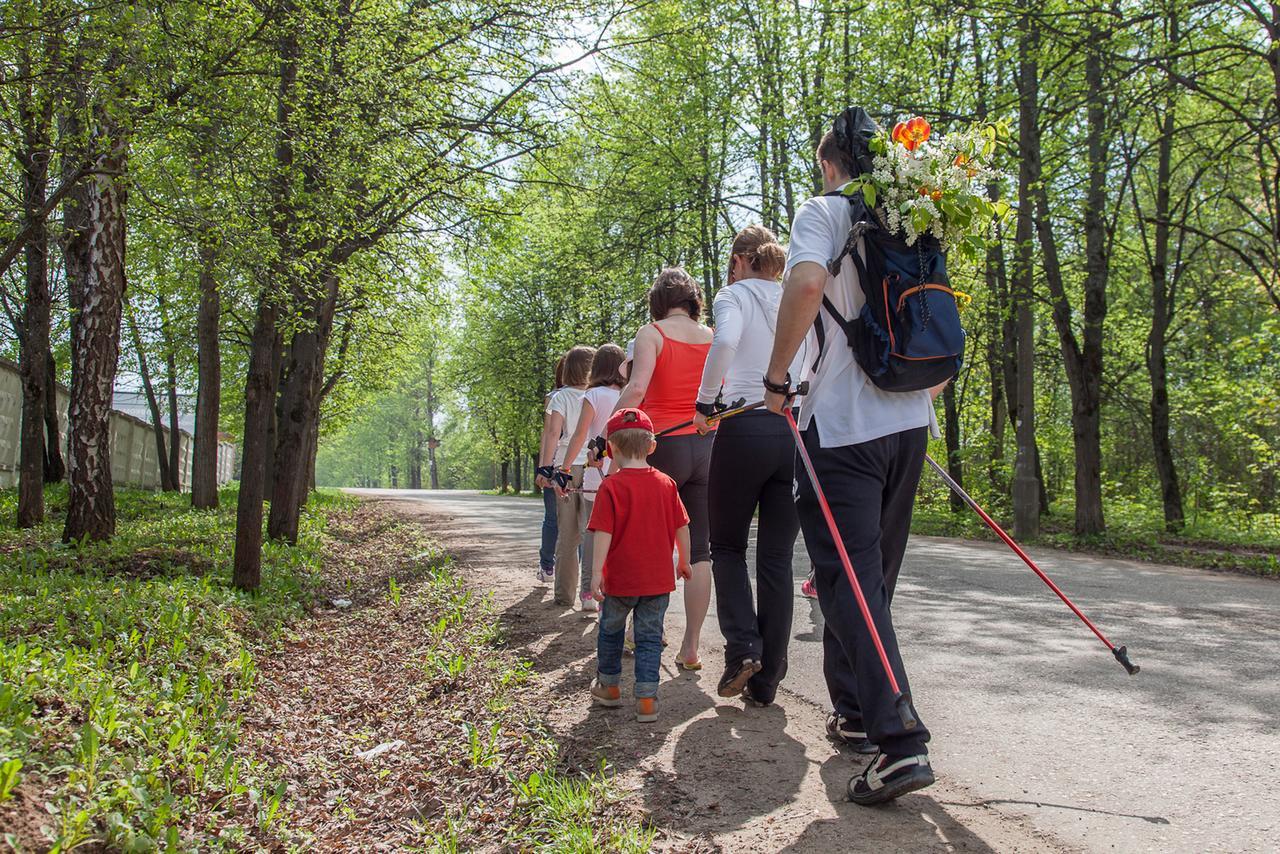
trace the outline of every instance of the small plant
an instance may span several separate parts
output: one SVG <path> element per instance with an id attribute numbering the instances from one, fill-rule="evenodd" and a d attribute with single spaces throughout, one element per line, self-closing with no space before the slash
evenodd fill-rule
<path id="1" fill-rule="evenodd" d="M 15 758 L 0 764 L 0 805 L 12 797 L 12 793 L 16 788 L 20 778 L 19 775 L 23 764 L 20 760 Z"/>
<path id="2" fill-rule="evenodd" d="M 473 767 L 492 767 L 499 758 L 496 747 L 500 731 L 500 722 L 494 721 L 488 729 L 487 737 L 481 734 L 480 730 L 468 721 L 462 725 L 467 735 L 470 761 Z"/>
<path id="3" fill-rule="evenodd" d="M 399 607 L 401 600 L 401 589 L 394 577 L 389 580 L 389 597 L 393 606 Z"/>

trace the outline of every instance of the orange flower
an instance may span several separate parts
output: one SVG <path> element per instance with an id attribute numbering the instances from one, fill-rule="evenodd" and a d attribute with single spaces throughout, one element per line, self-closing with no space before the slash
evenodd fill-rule
<path id="1" fill-rule="evenodd" d="M 931 199 L 935 202 L 941 200 L 943 194 L 941 190 L 935 190 L 930 194 Z"/>
<path id="2" fill-rule="evenodd" d="M 971 165 L 970 159 L 965 153 L 961 152 L 956 157 L 954 162 L 957 167 L 965 168 L 967 177 L 972 178 L 978 174 L 978 169 Z"/>
<path id="3" fill-rule="evenodd" d="M 909 151 L 914 151 L 928 139 L 931 133 L 931 126 L 927 120 L 922 117 L 917 116 L 906 122 L 900 122 L 896 124 L 891 133 L 892 140 L 902 145 Z"/>

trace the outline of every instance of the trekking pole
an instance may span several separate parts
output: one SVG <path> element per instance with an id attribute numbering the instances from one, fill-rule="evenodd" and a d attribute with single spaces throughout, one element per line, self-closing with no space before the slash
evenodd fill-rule
<path id="1" fill-rule="evenodd" d="M 869 632 L 893 693 L 896 710 L 905 729 L 910 730 L 917 726 L 918 722 L 911 708 L 909 697 L 902 692 L 889 661 L 882 641 L 869 609 L 863 592 L 825 496 L 816 476 L 815 470 L 788 402 L 784 409 L 784 415 L 795 439 L 798 452 L 815 492 L 820 507 Z"/>
<path id="2" fill-rule="evenodd" d="M 1140 667 L 1131 663 L 1125 646 L 1118 647 L 1112 644 L 1099 628 L 1094 624 L 1036 564 L 1026 553 L 931 456 L 926 454 L 925 459 L 933 469 L 943 480 L 1014 552 L 1029 567 L 1036 573 L 1039 577 L 1098 638 L 1111 652 L 1131 676 L 1140 672 Z"/>
<path id="3" fill-rule="evenodd" d="M 708 423 L 713 424 L 730 417 L 761 408 L 766 404 L 763 400 L 749 404 L 745 404 L 745 398 L 739 398 L 731 407 L 711 416 L 707 416 Z M 691 419 L 667 428 L 655 434 L 655 438 L 660 438 L 671 433 L 694 425 L 695 420 Z"/>

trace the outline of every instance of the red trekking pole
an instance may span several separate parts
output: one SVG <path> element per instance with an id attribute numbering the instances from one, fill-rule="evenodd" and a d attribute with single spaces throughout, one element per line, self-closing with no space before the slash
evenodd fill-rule
<path id="1" fill-rule="evenodd" d="M 918 723 L 911 708 L 909 697 L 901 691 L 868 606 L 844 544 L 804 443 L 789 404 L 784 407 L 784 415 L 791 429 L 800 456 L 811 483 L 861 612 L 894 695 L 895 707 L 905 729 L 914 729 Z"/>
<path id="2" fill-rule="evenodd" d="M 1140 667 L 1131 663 L 1125 646 L 1115 647 L 1098 628 L 1035 563 L 1025 552 L 976 502 L 936 461 L 926 454 L 925 459 L 933 469 L 960 498 L 1009 546 L 1070 609 L 1108 648 L 1131 676 L 1139 673 Z"/>

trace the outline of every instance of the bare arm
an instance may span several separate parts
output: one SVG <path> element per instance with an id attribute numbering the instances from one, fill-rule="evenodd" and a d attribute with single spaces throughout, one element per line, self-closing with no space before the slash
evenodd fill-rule
<path id="1" fill-rule="evenodd" d="M 604 597 L 602 590 L 604 564 L 611 544 L 612 537 L 611 532 L 595 531 L 593 542 L 591 593 L 594 599 L 601 602 Z"/>
<path id="2" fill-rule="evenodd" d="M 564 463 L 568 466 L 577 457 L 583 446 L 588 440 L 587 434 L 594 416 L 594 407 L 590 402 L 584 399 L 582 404 L 581 413 L 567 448 Z"/>
<path id="3" fill-rule="evenodd" d="M 564 422 L 564 416 L 557 412 L 549 412 L 544 419 L 544 426 L 542 434 L 539 461 L 540 466 L 549 466 L 553 464 L 555 449 L 561 434 Z"/>
<path id="4" fill-rule="evenodd" d="M 691 578 L 692 572 L 690 563 L 691 551 L 691 545 L 689 527 L 685 525 L 676 531 L 676 544 L 679 557 L 676 570 L 679 577 L 686 579 Z"/>
<path id="5" fill-rule="evenodd" d="M 778 315 L 776 335 L 766 378 L 772 382 L 779 383 L 783 381 L 790 366 L 819 312 L 828 275 L 827 270 L 817 262 L 801 262 L 794 267 L 786 278 Z M 764 398 L 770 411 L 781 413 L 786 404 L 783 395 L 767 392 Z"/>
<path id="6" fill-rule="evenodd" d="M 614 411 L 622 409 L 639 407 L 643 402 L 655 368 L 661 345 L 661 336 L 650 326 L 645 326 L 637 333 L 635 349 L 629 380 L 619 396 Z"/>

